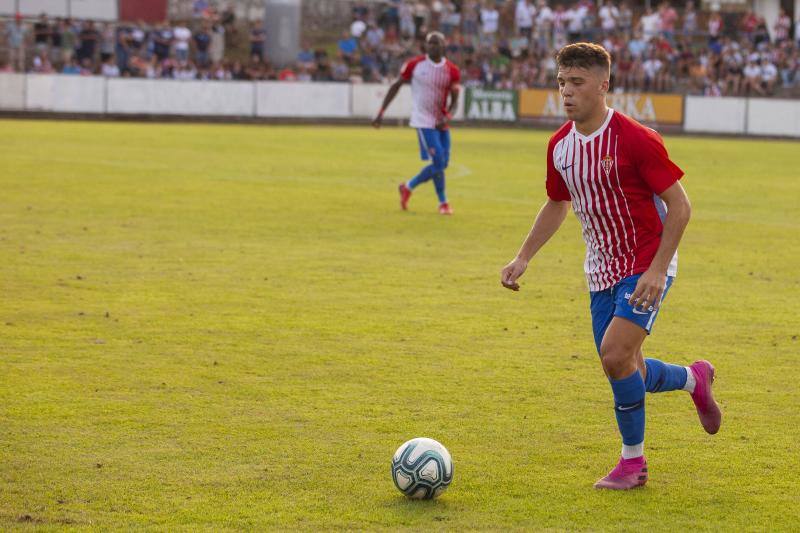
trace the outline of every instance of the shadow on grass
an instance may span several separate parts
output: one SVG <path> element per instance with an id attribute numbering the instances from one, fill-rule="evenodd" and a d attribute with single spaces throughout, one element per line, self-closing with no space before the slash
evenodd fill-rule
<path id="1" fill-rule="evenodd" d="M 400 495 L 384 501 L 380 507 L 387 513 L 394 515 L 395 519 L 395 524 L 402 525 L 418 525 L 422 523 L 440 523 L 449 520 L 453 506 L 448 504 L 447 499 L 424 500 L 412 500 Z"/>

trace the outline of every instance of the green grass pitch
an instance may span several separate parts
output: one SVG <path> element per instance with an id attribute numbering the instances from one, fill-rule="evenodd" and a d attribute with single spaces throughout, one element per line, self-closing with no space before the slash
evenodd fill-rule
<path id="1" fill-rule="evenodd" d="M 448 185 L 455 216 L 440 217 L 430 183 L 416 190 L 407 213 L 398 208 L 396 184 L 421 168 L 414 130 L 398 128 L 132 124 L 1 120 L 0 130 L 0 530 L 19 526 L 180 529 L 691 530 L 788 530 L 798 528 L 800 480 L 800 360 L 800 180 L 797 142 L 668 137 L 666 146 L 687 174 L 683 181 L 695 208 L 680 250 L 680 271 L 644 353 L 680 364 L 707 357 L 718 367 L 716 391 L 726 417 L 719 435 L 703 433 L 687 393 L 648 395 L 646 448 L 652 477 L 644 489 L 626 493 L 595 492 L 591 484 L 614 464 L 620 451 L 610 391 L 593 348 L 578 223 L 572 216 L 531 265 L 518 294 L 501 288 L 498 271 L 515 253 L 544 198 L 543 174 L 547 132 L 456 129 Z M 390 458 L 399 444 L 415 436 L 431 436 L 447 446 L 455 461 L 455 478 L 448 492 L 435 502 L 409 502 L 394 488 L 389 475 Z"/>

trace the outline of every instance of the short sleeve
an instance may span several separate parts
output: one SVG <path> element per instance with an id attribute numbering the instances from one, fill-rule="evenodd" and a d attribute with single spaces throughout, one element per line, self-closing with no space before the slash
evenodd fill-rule
<path id="1" fill-rule="evenodd" d="M 670 160 L 662 139 L 654 130 L 647 129 L 636 146 L 637 169 L 640 176 L 655 194 L 659 195 L 679 180 L 684 174 L 683 170 Z"/>
<path id="2" fill-rule="evenodd" d="M 417 58 L 412 58 L 407 61 L 403 65 L 400 72 L 400 76 L 403 80 L 407 82 L 411 81 L 413 73 L 415 67 L 419 62 Z"/>
<path id="3" fill-rule="evenodd" d="M 570 201 L 571 197 L 562 176 L 556 168 L 554 162 L 554 148 L 555 144 L 552 140 L 548 145 L 547 156 L 547 164 L 546 187 L 547 194 L 550 199 L 556 201 Z"/>
<path id="4" fill-rule="evenodd" d="M 450 63 L 450 87 L 455 86 L 460 83 L 461 79 L 460 69 L 454 64 Z"/>

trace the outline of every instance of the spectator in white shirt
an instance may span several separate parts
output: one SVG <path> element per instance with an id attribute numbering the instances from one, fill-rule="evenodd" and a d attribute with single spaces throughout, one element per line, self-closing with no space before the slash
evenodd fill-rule
<path id="1" fill-rule="evenodd" d="M 778 79 L 778 71 L 775 65 L 771 62 L 767 60 L 762 60 L 761 65 L 761 83 L 764 94 L 770 95 L 773 94 L 776 83 Z"/>
<path id="2" fill-rule="evenodd" d="M 618 9 L 611 1 L 604 3 L 598 12 L 601 24 L 601 28 L 604 34 L 608 34 L 612 32 L 616 29 L 618 19 L 620 14 Z"/>
<path id="3" fill-rule="evenodd" d="M 178 61 L 187 61 L 189 54 L 189 43 L 192 37 L 191 31 L 183 24 L 179 24 L 173 28 L 174 45 L 175 56 Z"/>
<path id="4" fill-rule="evenodd" d="M 480 12 L 481 26 L 481 32 L 486 42 L 493 44 L 499 27 L 499 14 L 492 0 L 487 0 Z"/>
<path id="5" fill-rule="evenodd" d="M 647 9 L 645 15 L 642 16 L 639 22 L 639 26 L 645 42 L 648 42 L 659 33 L 661 23 L 661 19 L 658 13 L 651 9 Z"/>
<path id="6" fill-rule="evenodd" d="M 755 60 L 751 56 L 743 70 L 744 80 L 742 87 L 742 91 L 745 96 L 749 95 L 752 91 L 758 94 L 763 94 L 763 91 L 761 87 L 761 69 Z"/>
<path id="7" fill-rule="evenodd" d="M 534 18 L 536 14 L 536 9 L 531 0 L 517 0 L 515 15 L 515 21 L 518 33 L 527 38 L 531 38 Z"/>

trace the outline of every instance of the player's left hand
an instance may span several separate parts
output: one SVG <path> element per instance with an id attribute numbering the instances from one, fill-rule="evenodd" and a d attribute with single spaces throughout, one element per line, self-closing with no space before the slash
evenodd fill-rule
<path id="1" fill-rule="evenodd" d="M 435 126 L 437 130 L 443 130 L 447 128 L 448 124 L 448 119 L 445 118 L 438 122 Z"/>
<path id="2" fill-rule="evenodd" d="M 628 301 L 629 304 L 634 307 L 639 307 L 643 310 L 647 310 L 652 306 L 653 310 L 657 310 L 661 302 L 666 285 L 666 273 L 652 270 L 648 270 L 640 276 L 635 289 Z"/>

